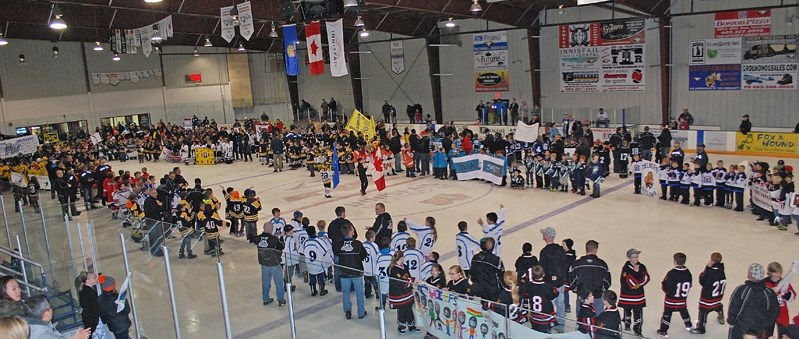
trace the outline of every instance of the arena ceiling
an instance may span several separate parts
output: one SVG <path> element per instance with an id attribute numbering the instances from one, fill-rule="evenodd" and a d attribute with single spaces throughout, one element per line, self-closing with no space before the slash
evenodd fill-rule
<path id="1" fill-rule="evenodd" d="M 54 41 L 108 42 L 113 29 L 132 29 L 152 24 L 172 14 L 175 33 L 165 44 L 193 46 L 202 45 L 207 35 L 215 47 L 235 47 L 239 40 L 228 43 L 220 37 L 220 7 L 233 5 L 234 0 L 165 0 L 154 3 L 138 0 L 2 0 L 0 4 L 0 31 L 8 38 L 30 39 Z M 572 7 L 577 5 L 576 0 L 516 0 L 494 1 L 478 0 L 483 10 L 474 14 L 470 10 L 473 0 L 360 0 L 360 7 L 346 7 L 343 15 L 346 35 L 353 39 L 358 32 L 352 25 L 360 14 L 368 29 L 408 36 L 423 37 L 436 34 L 437 22 L 450 19 L 479 18 L 515 27 L 526 28 L 536 25 L 540 11 L 561 6 Z M 251 50 L 269 50 L 274 46 L 281 46 L 279 39 L 269 38 L 272 23 L 298 22 L 299 11 L 290 19 L 281 14 L 280 5 L 288 2 L 298 6 L 301 0 L 251 0 L 253 10 L 256 34 L 244 45 Z M 623 13 L 646 17 L 658 16 L 664 12 L 670 1 L 634 0 L 617 0 L 599 5 Z M 47 25 L 53 16 L 52 8 L 57 3 L 69 27 L 61 32 L 52 29 Z"/>

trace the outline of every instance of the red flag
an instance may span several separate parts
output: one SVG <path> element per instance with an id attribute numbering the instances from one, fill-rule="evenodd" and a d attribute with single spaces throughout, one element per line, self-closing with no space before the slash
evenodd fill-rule
<path id="1" fill-rule="evenodd" d="M 320 29 L 320 21 L 314 21 L 309 24 L 305 28 L 307 51 L 311 75 L 316 75 L 324 73 L 324 61 L 323 56 Z"/>
<path id="2" fill-rule="evenodd" d="M 374 163 L 373 161 L 374 167 L 374 172 L 372 173 L 372 177 L 378 191 L 383 191 L 386 187 L 385 178 L 383 172 L 383 164 L 382 155 L 379 146 L 373 155 Z"/>

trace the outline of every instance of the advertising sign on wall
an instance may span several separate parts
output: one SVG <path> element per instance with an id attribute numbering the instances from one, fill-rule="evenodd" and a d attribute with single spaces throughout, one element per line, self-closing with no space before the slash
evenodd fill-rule
<path id="1" fill-rule="evenodd" d="M 720 90 L 741 90 L 741 68 L 739 64 L 733 65 L 709 65 L 689 66 L 689 90 L 693 91 Z"/>
<path id="2" fill-rule="evenodd" d="M 762 9 L 758 10 L 749 10 L 722 12 L 715 13 L 715 38 L 738 37 L 748 37 L 768 35 L 771 31 L 771 13 L 770 9 Z"/>
<path id="3" fill-rule="evenodd" d="M 781 154 L 788 154 L 795 155 L 798 151 L 797 146 L 799 143 L 799 135 L 792 133 L 760 132 L 750 132 L 745 135 L 741 133 L 736 133 L 736 150 L 740 152 L 757 152 Z"/>
<path id="4" fill-rule="evenodd" d="M 505 92 L 509 90 L 509 77 L 507 33 L 504 31 L 499 32 L 481 33 L 473 35 L 474 69 L 474 84 L 476 92 Z"/>
<path id="5" fill-rule="evenodd" d="M 561 25 L 559 28 L 560 32 L 559 37 L 560 48 L 566 48 L 584 46 L 610 46 L 615 45 L 638 44 L 645 42 L 645 21 L 642 19 L 627 20 L 602 23 L 595 23 L 568 25 Z"/>
<path id="6" fill-rule="evenodd" d="M 781 35 L 779 36 L 755 37 L 744 39 L 743 44 L 742 85 L 744 90 L 783 89 L 796 89 L 795 80 L 797 76 L 797 61 L 796 57 L 797 35 Z"/>
<path id="7" fill-rule="evenodd" d="M 742 42 L 741 38 L 726 38 L 724 39 L 716 39 L 694 40 L 690 41 L 690 54 L 689 65 L 716 65 L 741 64 Z"/>

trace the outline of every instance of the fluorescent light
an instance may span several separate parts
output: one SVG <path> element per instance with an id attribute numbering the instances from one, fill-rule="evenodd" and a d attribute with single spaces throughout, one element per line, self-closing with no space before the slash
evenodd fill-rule
<path id="1" fill-rule="evenodd" d="M 453 74 L 449 73 L 435 73 L 432 75 L 437 76 L 453 76 Z"/>
<path id="2" fill-rule="evenodd" d="M 193 52 L 195 53 L 193 55 L 196 57 L 200 56 L 200 55 L 196 47 L 195 47 Z"/>
<path id="3" fill-rule="evenodd" d="M 26 59 L 24 54 L 21 54 L 18 56 L 19 60 L 19 64 L 21 65 L 25 65 L 26 63 Z"/>
<path id="4" fill-rule="evenodd" d="M 354 7 L 358 6 L 358 0 L 344 0 L 344 7 Z"/>
<path id="5" fill-rule="evenodd" d="M 456 45 L 452 44 L 431 44 L 428 46 L 433 47 L 452 47 Z"/>
<path id="6" fill-rule="evenodd" d="M 354 26 L 357 27 L 361 27 L 365 26 L 365 24 L 361 17 L 362 16 L 358 16 L 355 22 L 354 21 Z"/>
<path id="7" fill-rule="evenodd" d="M 96 42 L 93 48 L 94 51 L 103 51 L 104 49 L 100 42 Z"/>
<path id="8" fill-rule="evenodd" d="M 4 34 L 0 33 L 0 46 L 3 46 L 8 45 L 9 42 L 8 41 L 3 35 Z"/>
<path id="9" fill-rule="evenodd" d="M 473 14 L 474 13 L 482 11 L 482 8 L 478 1 L 479 0 L 473 0 L 473 3 L 470 10 Z"/>
<path id="10" fill-rule="evenodd" d="M 157 3 L 162 2 L 162 0 L 144 0 L 145 3 Z"/>
<path id="11" fill-rule="evenodd" d="M 452 18 L 448 18 L 450 19 L 446 22 L 445 26 L 448 27 L 453 28 L 451 27 L 456 27 L 457 25 L 453 20 Z"/>
<path id="12" fill-rule="evenodd" d="M 211 47 L 213 46 L 209 38 L 207 37 L 206 36 L 206 40 L 204 44 L 205 47 Z"/>
<path id="13" fill-rule="evenodd" d="M 113 61 L 119 61 L 121 60 L 120 56 L 116 53 L 115 52 L 112 58 Z"/>
<path id="14" fill-rule="evenodd" d="M 241 52 L 243 52 L 247 50 L 243 47 L 243 44 L 239 43 L 239 46 L 237 50 Z"/>
<path id="15" fill-rule="evenodd" d="M 363 29 L 359 34 L 360 37 L 368 37 L 370 32 L 365 29 Z"/>
<path id="16" fill-rule="evenodd" d="M 348 53 L 353 54 L 372 54 L 372 52 L 370 51 L 351 51 Z"/>

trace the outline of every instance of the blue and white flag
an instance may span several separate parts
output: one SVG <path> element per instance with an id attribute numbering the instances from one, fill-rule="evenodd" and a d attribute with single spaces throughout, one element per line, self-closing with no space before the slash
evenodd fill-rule
<path id="1" fill-rule="evenodd" d="M 115 302 L 117 305 L 117 313 L 118 313 L 124 310 L 127 296 L 127 293 L 130 281 L 130 275 L 128 275 L 121 286 L 119 291 L 119 295 L 116 301 Z"/>
<path id="2" fill-rule="evenodd" d="M 506 172 L 506 159 L 484 154 L 472 154 L 464 156 L 452 158 L 453 166 L 455 170 L 458 180 L 464 180 L 481 179 L 500 185 Z"/>
<path id="3" fill-rule="evenodd" d="M 339 156 L 338 158 L 337 144 L 335 141 L 333 147 L 332 159 L 333 177 L 332 176 L 333 187 L 334 189 L 339 185 L 340 181 Z"/>
<path id="4" fill-rule="evenodd" d="M 299 67 L 297 51 L 297 46 L 298 42 L 296 28 L 295 24 L 283 25 L 284 41 L 284 47 L 286 67 L 286 73 L 290 76 L 297 76 L 299 73 Z"/>

